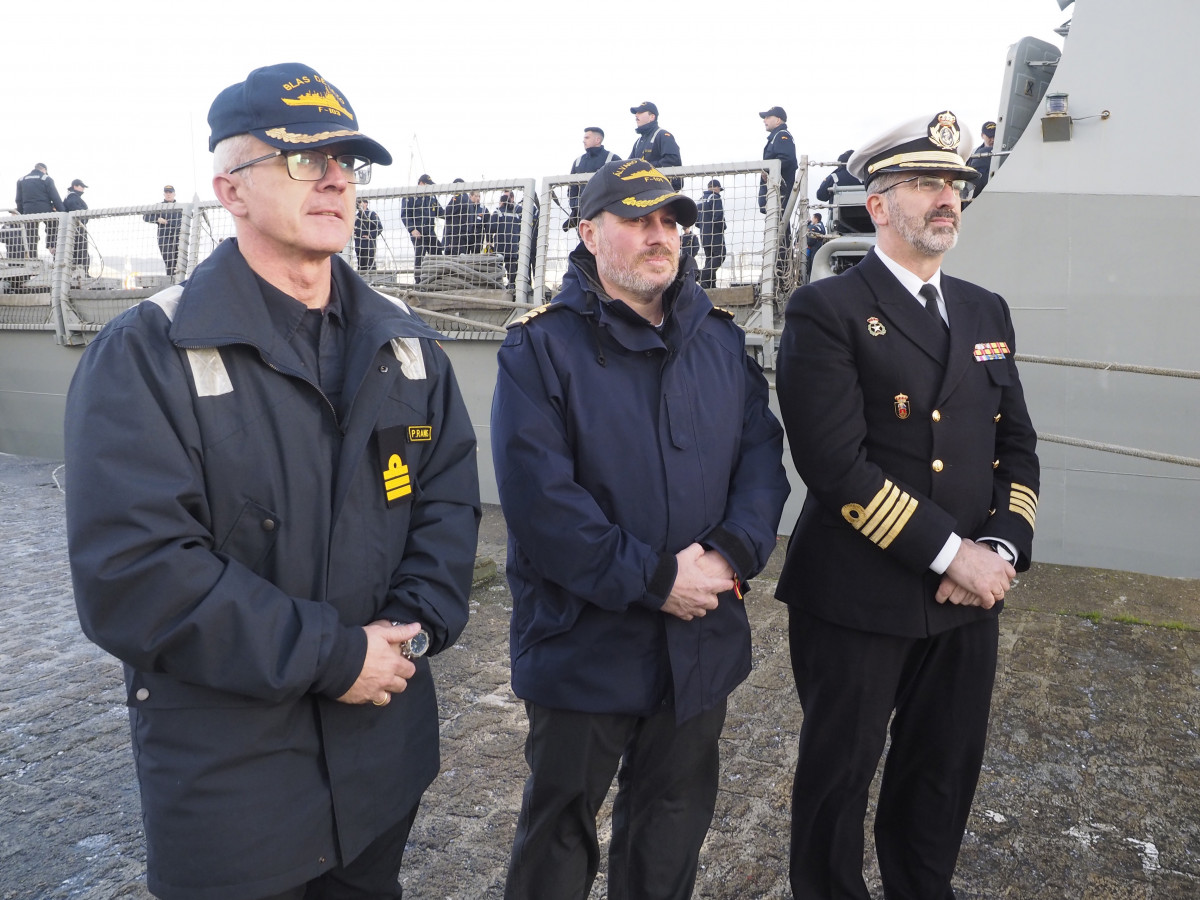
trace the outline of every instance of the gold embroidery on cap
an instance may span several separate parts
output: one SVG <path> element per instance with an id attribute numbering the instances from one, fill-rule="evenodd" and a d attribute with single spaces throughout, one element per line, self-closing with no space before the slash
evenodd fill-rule
<path id="1" fill-rule="evenodd" d="M 323 94 L 312 91 L 298 96 L 294 98 L 282 97 L 281 101 L 290 106 L 314 106 L 323 108 L 340 115 L 344 115 L 353 120 L 353 116 L 342 104 L 342 100 L 327 85 Z"/>
<path id="2" fill-rule="evenodd" d="M 625 198 L 621 200 L 621 204 L 641 208 L 656 205 L 671 198 L 681 196 L 677 193 L 664 194 L 654 198 L 643 200 L 639 200 L 636 198 Z"/>
<path id="3" fill-rule="evenodd" d="M 278 127 L 265 131 L 266 136 L 271 138 L 289 143 L 307 144 L 339 137 L 351 137 L 360 136 L 360 132 L 353 130 L 346 130 L 323 132 L 311 135 L 288 132 L 285 127 Z"/>

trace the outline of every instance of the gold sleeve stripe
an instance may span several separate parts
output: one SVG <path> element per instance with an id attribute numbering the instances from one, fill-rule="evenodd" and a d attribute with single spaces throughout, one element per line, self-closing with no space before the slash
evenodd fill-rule
<path id="1" fill-rule="evenodd" d="M 903 512 L 897 520 L 895 524 L 887 533 L 879 544 L 882 549 L 887 549 L 894 540 L 900 533 L 906 525 L 918 506 L 918 501 L 914 498 L 909 498 Z"/>
<path id="2" fill-rule="evenodd" d="M 871 501 L 865 510 L 859 509 L 862 514 L 862 521 L 864 524 L 874 515 L 876 511 L 890 496 L 896 492 L 895 485 L 889 480 L 885 479 L 883 486 Z"/>
<path id="3" fill-rule="evenodd" d="M 864 528 L 867 532 L 867 536 L 872 540 L 877 542 L 888 528 L 889 529 L 909 499 L 909 495 L 894 489 L 889 495 L 886 509 L 882 508 Z"/>
<path id="4" fill-rule="evenodd" d="M 885 480 L 884 484 L 865 509 L 860 504 L 846 504 L 841 511 L 845 520 L 875 543 L 885 548 L 890 545 L 903 529 L 917 508 L 918 501 L 899 489 L 889 480 Z"/>
<path id="5" fill-rule="evenodd" d="M 1030 505 L 1036 508 L 1038 499 L 1036 493 L 1026 486 L 1015 483 L 1011 483 L 1011 488 L 1012 494 L 1023 497 Z"/>
<path id="6" fill-rule="evenodd" d="M 1027 520 L 1032 528 L 1035 528 L 1037 505 L 1038 499 L 1036 493 L 1028 487 L 1017 483 L 1011 483 L 1011 489 L 1009 507 L 1009 511 L 1018 514 Z"/>

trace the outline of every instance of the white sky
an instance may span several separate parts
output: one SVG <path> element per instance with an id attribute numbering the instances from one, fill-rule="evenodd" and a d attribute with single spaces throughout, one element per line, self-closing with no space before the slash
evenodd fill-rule
<path id="1" fill-rule="evenodd" d="M 391 150 L 395 164 L 376 168 L 372 187 L 411 184 L 425 171 L 438 182 L 562 175 L 581 151 L 582 128 L 595 124 L 606 131 L 606 147 L 626 156 L 636 136 L 629 107 L 647 98 L 659 105 L 661 125 L 677 135 L 685 165 L 760 159 L 766 135 L 758 112 L 778 103 L 786 109 L 799 152 L 826 161 L 907 118 L 950 108 L 968 125 L 974 147 L 982 121 L 997 116 L 1007 48 L 1026 34 L 1062 45 L 1052 30 L 1070 17 L 1054 0 L 824 0 L 691 0 L 667 4 L 461 0 L 337 3 L 302 0 L 212 0 L 187 6 L 158 0 L 8 2 L 0 20 L 0 64 L 7 73 L 8 116 L 0 140 L 0 176 L 9 179 L 0 210 L 10 204 L 16 179 L 44 161 L 62 194 L 75 176 L 91 185 L 85 197 L 92 209 L 159 202 L 163 183 L 174 183 L 181 201 L 212 198 L 206 114 L 215 94 L 259 66 L 295 60 L 313 67 L 350 99 L 363 131 Z M 828 170 L 818 170 L 811 189 Z"/>

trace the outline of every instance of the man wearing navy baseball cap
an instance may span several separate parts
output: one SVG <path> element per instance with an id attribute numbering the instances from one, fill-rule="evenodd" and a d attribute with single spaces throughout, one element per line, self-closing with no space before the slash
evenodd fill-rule
<path id="1" fill-rule="evenodd" d="M 438 335 L 402 304 L 372 290 L 340 255 L 354 233 L 355 185 L 368 183 L 372 165 L 390 163 L 388 151 L 363 133 L 347 96 L 307 65 L 288 63 L 261 68 L 219 94 L 209 113 L 215 194 L 236 223 L 236 239 L 225 241 L 187 278 L 114 319 L 85 351 L 68 396 L 66 455 L 74 481 L 68 497 L 69 543 L 78 613 L 86 635 L 123 660 L 145 825 L 149 890 L 167 900 L 401 897 L 400 859 L 422 795 L 438 770 L 438 716 L 426 654 L 451 646 L 465 626 L 479 512 L 474 433 Z"/>
<path id="2" fill-rule="evenodd" d="M 696 223 L 697 204 L 674 190 L 666 176 L 640 159 L 607 163 L 589 179 L 580 198 L 579 245 L 571 254 L 560 294 L 513 325 L 500 350 L 492 416 L 492 444 L 501 503 L 509 530 L 508 578 L 514 599 L 510 651 L 513 690 L 525 703 L 529 726 L 525 757 L 529 767 L 505 891 L 505 900 L 553 900 L 588 897 L 600 860 L 595 817 L 618 770 L 607 878 L 607 896 L 629 900 L 684 900 L 693 892 L 701 847 L 711 821 L 718 787 L 719 745 L 728 696 L 750 671 L 750 630 L 741 593 L 743 584 L 762 569 L 772 549 L 788 486 L 782 463 L 782 430 L 769 409 L 767 384 L 730 313 L 715 308 L 696 283 L 693 261 L 681 265 L 679 227 Z"/>

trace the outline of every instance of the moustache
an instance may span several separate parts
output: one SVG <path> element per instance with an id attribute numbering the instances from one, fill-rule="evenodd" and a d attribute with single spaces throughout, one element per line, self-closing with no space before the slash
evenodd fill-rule
<path id="1" fill-rule="evenodd" d="M 955 227 L 958 228 L 960 224 L 960 214 L 951 207 L 947 206 L 946 207 L 936 208 L 927 213 L 925 217 L 926 226 L 930 224 L 934 218 L 947 219 L 951 219 Z"/>

